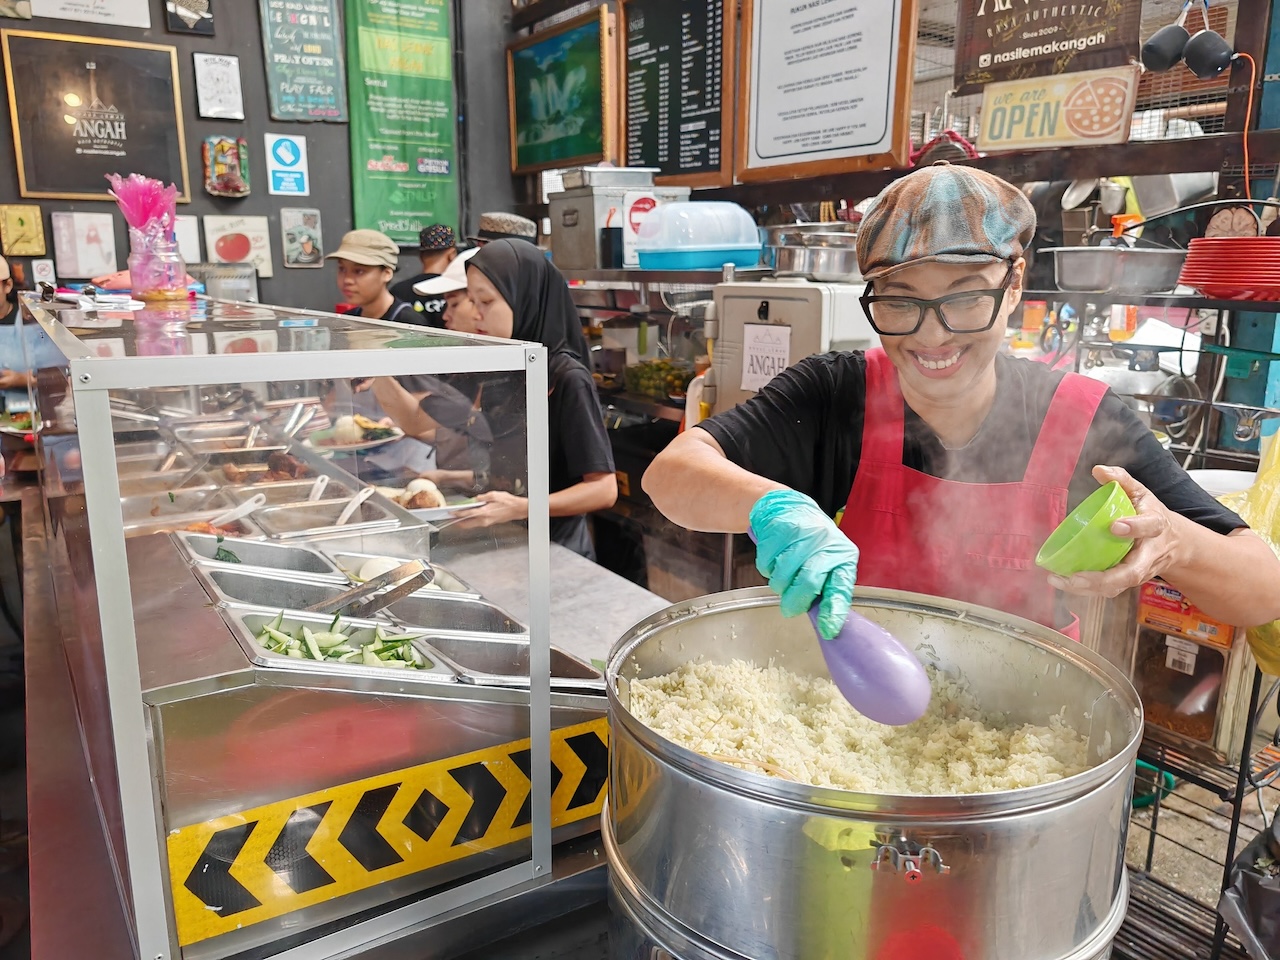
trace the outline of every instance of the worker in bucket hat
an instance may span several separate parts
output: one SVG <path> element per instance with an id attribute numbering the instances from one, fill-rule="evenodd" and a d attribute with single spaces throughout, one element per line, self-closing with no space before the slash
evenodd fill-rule
<path id="1" fill-rule="evenodd" d="M 666 517 L 693 530 L 754 534 L 758 568 L 781 598 L 783 615 L 799 615 L 818 603 L 820 634 L 832 639 L 845 624 L 855 584 L 904 590 L 973 603 L 1079 635 L 1066 595 L 1112 597 L 1159 576 L 1216 620 L 1250 626 L 1280 619 L 1280 558 L 1234 514 L 1198 486 L 1127 406 L 1101 382 L 1004 353 L 1009 317 L 1022 298 L 1026 250 L 1036 226 L 1031 204 L 1017 187 L 968 165 L 927 166 L 898 179 L 875 198 L 862 220 L 855 247 L 867 285 L 860 302 L 881 343 L 878 349 L 799 358 L 752 398 L 680 435 L 655 459 L 642 486 Z M 1109 569 L 1052 574 L 1037 567 L 1037 552 L 1071 509 L 1112 480 L 1129 496 L 1137 514 L 1111 523 L 1110 534 L 1133 543 L 1124 559 Z"/>

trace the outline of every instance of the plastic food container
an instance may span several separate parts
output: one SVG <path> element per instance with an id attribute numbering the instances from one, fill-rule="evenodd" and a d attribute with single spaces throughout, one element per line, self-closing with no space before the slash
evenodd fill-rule
<path id="1" fill-rule="evenodd" d="M 714 201 L 669 202 L 659 206 L 646 217 L 640 226 L 637 247 L 641 269 L 662 270 L 718 270 L 726 264 L 746 268 L 756 266 L 760 259 L 761 242 L 759 232 L 751 214 L 735 203 Z"/>

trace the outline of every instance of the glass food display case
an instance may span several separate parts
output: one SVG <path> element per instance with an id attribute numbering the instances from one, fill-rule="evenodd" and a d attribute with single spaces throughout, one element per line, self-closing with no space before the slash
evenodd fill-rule
<path id="1" fill-rule="evenodd" d="M 553 843 L 596 830 L 606 773 L 607 737 L 603 683 L 593 666 L 551 646 L 548 635 L 547 385 L 544 348 L 276 307 L 208 301 L 162 310 L 114 311 L 25 298 L 21 321 L 43 331 L 32 354 L 34 425 L 56 601 L 87 759 L 138 956 L 149 958 L 337 957 L 550 873 Z M 379 406 L 369 379 L 395 377 L 427 414 L 430 428 L 406 437 Z M 473 497 L 488 489 L 528 497 L 528 523 L 484 526 Z M 458 489 L 413 480 L 425 469 L 447 467 Z"/>

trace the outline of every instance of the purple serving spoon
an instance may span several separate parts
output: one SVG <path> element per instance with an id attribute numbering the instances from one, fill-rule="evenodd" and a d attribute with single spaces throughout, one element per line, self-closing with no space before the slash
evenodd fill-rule
<path id="1" fill-rule="evenodd" d="M 859 713 L 878 723 L 897 726 L 909 724 L 923 716 L 931 700 L 931 688 L 927 674 L 919 661 L 904 645 L 881 626 L 852 610 L 837 636 L 831 640 L 822 639 L 818 626 L 820 599 L 808 613 L 833 682 L 848 701 Z"/>

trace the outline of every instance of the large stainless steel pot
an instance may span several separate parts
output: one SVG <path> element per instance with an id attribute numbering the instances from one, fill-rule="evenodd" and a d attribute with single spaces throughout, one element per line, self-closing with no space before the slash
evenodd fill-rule
<path id="1" fill-rule="evenodd" d="M 1074 777 L 1030 789 L 964 796 L 895 796 L 860 794 L 786 782 L 710 760 L 652 733 L 627 711 L 629 680 L 664 674 L 693 659 L 773 661 L 805 675 L 827 675 L 807 617 L 784 622 L 769 590 L 751 588 L 676 605 L 637 625 L 614 647 L 606 667 L 611 719 L 611 774 L 603 840 L 610 860 L 615 908 L 615 958 L 817 958 L 1013 960 L 1095 960 L 1106 956 L 1126 910 L 1127 894 L 1123 860 L 1135 759 L 1142 728 L 1141 703 L 1127 679 L 1101 657 L 1045 628 L 980 607 L 895 591 L 860 588 L 856 608 L 908 642 L 921 658 L 966 678 L 984 709 L 1005 712 L 1011 722 L 1045 723 L 1058 712 L 1088 737 L 1094 767 Z"/>
<path id="2" fill-rule="evenodd" d="M 767 267 L 776 268 L 778 251 L 789 242 L 785 237 L 811 233 L 826 234 L 857 234 L 858 225 L 844 221 L 832 222 L 782 224 L 761 229 L 762 239 L 762 263 Z M 793 246 L 800 245 L 792 242 Z"/>

